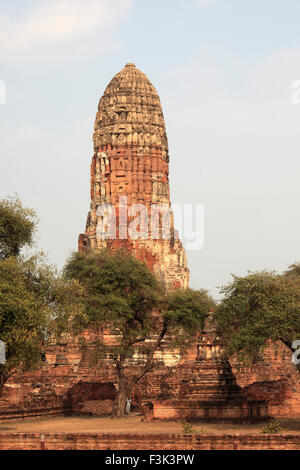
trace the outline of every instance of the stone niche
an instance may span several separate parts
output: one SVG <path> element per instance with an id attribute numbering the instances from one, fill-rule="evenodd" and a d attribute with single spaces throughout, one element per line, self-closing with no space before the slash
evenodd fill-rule
<path id="1" fill-rule="evenodd" d="M 79 381 L 68 392 L 70 406 L 72 413 L 79 414 L 93 415 L 102 416 L 111 415 L 113 410 L 113 403 L 116 396 L 116 388 L 112 382 L 104 383 Z"/>

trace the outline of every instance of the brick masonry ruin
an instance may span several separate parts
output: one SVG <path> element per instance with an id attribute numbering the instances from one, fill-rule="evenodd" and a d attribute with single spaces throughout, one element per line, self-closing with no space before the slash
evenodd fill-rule
<path id="1" fill-rule="evenodd" d="M 233 434 L 229 435 L 223 434 L 186 435 L 178 434 L 127 434 L 123 433 L 117 434 L 73 433 L 61 433 L 45 433 L 41 441 L 41 434 L 35 433 L 0 433 L 0 450 L 113 450 L 216 450 L 298 450 L 300 445 L 300 438 L 299 434 L 286 434 L 274 435 L 252 434 Z"/>
<path id="2" fill-rule="evenodd" d="M 165 239 L 161 236 L 157 239 L 153 239 L 149 236 L 136 239 L 128 238 L 128 227 L 133 217 L 123 220 L 119 197 L 126 197 L 128 206 L 135 204 L 143 204 L 147 209 L 148 228 L 151 226 L 151 207 L 164 205 L 170 208 L 169 169 L 169 153 L 165 122 L 159 97 L 155 89 L 144 73 L 137 69 L 134 64 L 129 63 L 109 83 L 99 103 L 93 139 L 94 145 L 94 154 L 91 166 L 91 202 L 85 232 L 79 236 L 79 251 L 108 247 L 113 249 L 124 247 L 149 266 L 160 280 L 169 288 L 188 287 L 189 275 L 185 252 L 174 228 L 173 215 L 170 211 L 170 239 Z M 116 238 L 100 239 L 95 232 L 99 218 L 96 211 L 100 204 L 112 204 L 116 210 L 117 226 Z"/>
<path id="3" fill-rule="evenodd" d="M 115 207 L 120 227 L 124 227 L 124 221 L 120 215 L 119 196 L 126 196 L 129 204 L 142 203 L 146 206 L 150 219 L 150 207 L 154 204 L 166 204 L 170 207 L 168 142 L 160 100 L 155 89 L 146 76 L 132 64 L 128 65 L 110 81 L 100 101 L 96 117 L 94 137 L 94 154 L 91 167 L 91 201 L 85 232 L 79 236 L 79 251 L 96 250 L 106 246 L 112 249 L 124 247 L 149 266 L 167 288 L 188 287 L 189 275 L 184 248 L 176 235 L 172 216 L 171 239 L 122 239 L 118 228 L 116 239 L 97 240 L 96 228 L 98 220 L 97 207 L 101 204 L 111 204 Z M 291 361 L 290 351 L 282 344 L 269 344 L 265 361 L 243 370 L 233 362 L 223 360 L 216 335 L 207 325 L 206 330 L 199 333 L 194 345 L 186 356 L 182 357 L 175 351 L 170 351 L 163 345 L 156 355 L 157 367 L 143 378 L 134 391 L 133 398 L 133 409 L 144 413 L 144 419 L 176 419 L 180 418 L 222 420 L 273 417 L 300 417 L 300 384 L 299 375 Z M 0 401 L 0 417 L 7 418 L 52 415 L 71 412 L 92 415 L 109 415 L 112 411 L 112 401 L 116 393 L 117 379 L 113 365 L 104 360 L 98 371 L 93 369 L 89 349 L 83 349 L 71 338 L 47 349 L 44 364 L 38 370 L 11 377 L 5 386 Z M 233 444 L 234 438 L 228 437 L 227 441 L 219 436 L 213 444 L 209 436 L 192 437 L 192 442 L 181 436 L 176 448 L 209 448 L 214 445 L 218 448 Z M 273 449 L 276 444 L 284 446 L 287 441 L 263 436 L 254 444 L 253 436 L 239 438 L 243 447 L 260 446 L 267 441 Z M 120 448 L 135 448 L 137 442 L 124 444 L 124 438 L 107 437 L 107 446 L 116 445 Z M 20 449 L 25 441 L 34 447 L 38 444 L 36 435 L 25 435 L 19 438 Z M 97 438 L 86 438 L 86 448 L 101 448 Z M 62 436 L 51 436 L 51 447 L 60 448 Z M 160 449 L 160 437 L 146 437 L 156 448 Z M 69 448 L 77 448 L 79 444 L 75 437 Z M 173 436 L 166 444 L 175 445 Z M 131 364 L 132 373 L 138 366 Z M 148 448 L 144 442 L 141 448 Z"/>

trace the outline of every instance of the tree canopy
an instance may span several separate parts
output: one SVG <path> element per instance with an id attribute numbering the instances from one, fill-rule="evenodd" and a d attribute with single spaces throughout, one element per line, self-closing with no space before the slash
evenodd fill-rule
<path id="1" fill-rule="evenodd" d="M 186 348 L 195 337 L 197 329 L 202 327 L 204 319 L 213 303 L 206 291 L 180 290 L 166 293 L 150 270 L 142 263 L 126 252 L 119 251 L 114 253 L 105 251 L 85 253 L 74 253 L 66 264 L 64 272 L 67 279 L 77 279 L 83 290 L 84 312 L 80 313 L 74 320 L 75 329 L 79 332 L 89 328 L 98 334 L 93 346 L 104 354 L 108 352 L 116 367 L 119 384 L 115 413 L 120 416 L 124 414 L 124 405 L 126 397 L 131 393 L 132 387 L 154 366 L 154 354 L 161 346 L 163 342 L 175 347 Z M 134 376 L 126 374 L 128 360 L 138 348 L 145 356 L 144 364 L 138 367 Z M 106 328 L 115 332 L 114 344 L 106 344 L 102 334 Z"/>
<path id="2" fill-rule="evenodd" d="M 54 267 L 49 266 L 42 254 L 36 254 L 26 258 L 20 254 L 22 247 L 32 244 L 37 222 L 33 210 L 23 208 L 21 202 L 16 198 L 0 200 L 0 340 L 5 343 L 6 357 L 6 362 L 0 365 L 0 391 L 7 379 L 15 372 L 30 369 L 37 366 L 41 362 L 43 353 L 47 342 L 58 337 L 67 330 L 68 321 L 82 308 L 77 294 L 80 290 L 80 286 L 74 281 L 67 281 L 59 275 Z"/>
<path id="3" fill-rule="evenodd" d="M 134 344 L 136 341 L 143 340 L 150 327 L 150 319 L 147 314 L 159 306 L 161 287 L 156 279 L 146 266 L 125 252 L 112 253 L 108 251 L 84 254 L 80 253 L 74 253 L 65 266 L 64 272 L 66 279 L 76 279 L 83 288 L 83 295 L 84 313 L 76 317 L 74 324 L 76 328 L 91 328 L 96 329 L 107 324 L 113 324 L 115 329 L 119 330 L 126 343 Z"/>
<path id="4" fill-rule="evenodd" d="M 11 374 L 20 371 L 28 370 L 39 365 L 42 361 L 43 353 L 48 342 L 57 339 L 68 330 L 67 326 L 71 316 L 81 309 L 81 305 L 77 295 L 79 287 L 75 281 L 64 281 L 40 256 L 36 255 L 26 260 L 18 257 L 10 257 L 0 261 L 0 340 L 4 342 L 6 347 L 6 364 L 0 364 L 0 389 Z"/>
<path id="5" fill-rule="evenodd" d="M 36 229 L 36 225 L 37 221 L 34 209 L 24 208 L 19 198 L 15 197 L 9 197 L 4 199 L 0 200 L 0 259 L 4 259 L 10 256 L 16 256 L 20 254 L 21 249 L 25 246 L 32 246 Z"/>
<path id="6" fill-rule="evenodd" d="M 190 289 L 176 289 L 165 293 L 164 303 L 162 309 L 162 316 L 168 328 L 168 332 L 172 337 L 172 345 L 180 347 L 183 351 L 190 346 L 195 337 L 195 332 L 203 329 L 204 321 L 210 310 L 215 308 L 215 303 L 211 296 L 209 296 L 206 290 L 202 289 L 198 290 Z"/>
<path id="7" fill-rule="evenodd" d="M 268 340 L 281 341 L 293 351 L 292 345 L 294 340 L 300 339 L 300 286 L 299 265 L 294 265 L 284 274 L 266 271 L 250 273 L 246 277 L 233 276 L 233 281 L 220 290 L 225 295 L 215 313 L 215 317 L 219 334 L 227 351 L 230 355 L 237 354 L 241 360 L 252 360 L 258 358 L 266 346 Z"/>
<path id="8" fill-rule="evenodd" d="M 0 366 L 0 388 L 13 370 L 17 367 L 21 370 L 28 369 L 41 360 L 41 344 L 46 323 L 46 306 L 41 298 L 29 287 L 30 281 L 22 265 L 18 259 L 13 257 L 0 261 L 0 339 L 6 344 L 6 363 Z"/>

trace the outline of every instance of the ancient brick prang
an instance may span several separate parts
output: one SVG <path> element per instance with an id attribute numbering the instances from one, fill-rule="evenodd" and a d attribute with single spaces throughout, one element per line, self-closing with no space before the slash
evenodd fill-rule
<path id="1" fill-rule="evenodd" d="M 94 250 L 108 247 L 112 249 L 125 248 L 139 259 L 145 262 L 167 288 L 188 287 L 189 275 L 185 252 L 174 228 L 173 214 L 171 209 L 169 183 L 169 164 L 168 144 L 163 113 L 159 97 L 154 87 L 143 73 L 130 63 L 112 79 L 100 100 L 95 122 L 94 143 L 94 154 L 91 166 L 91 203 L 86 225 L 85 233 L 79 236 L 79 250 L 84 251 L 88 249 Z M 112 205 L 115 211 L 116 230 L 105 237 L 98 236 L 97 225 L 103 218 L 98 209 L 106 204 Z M 168 219 L 167 234 L 163 227 L 162 208 Z M 134 237 L 130 231 L 138 215 L 140 222 L 135 225 L 136 230 Z"/>

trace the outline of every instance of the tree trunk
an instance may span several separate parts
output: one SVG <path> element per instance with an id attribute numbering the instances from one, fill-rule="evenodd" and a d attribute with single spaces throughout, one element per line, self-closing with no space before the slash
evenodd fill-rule
<path id="1" fill-rule="evenodd" d="M 1 396 L 3 388 L 5 384 L 8 379 L 12 374 L 4 373 L 0 373 L 0 396 Z"/>
<path id="2" fill-rule="evenodd" d="M 164 323 L 161 331 L 150 353 L 145 365 L 142 370 L 138 374 L 134 376 L 131 382 L 131 388 L 138 383 L 141 378 L 148 372 L 149 372 L 153 364 L 153 358 L 155 353 L 161 344 L 162 341 L 167 331 L 167 323 Z"/>
<path id="3" fill-rule="evenodd" d="M 291 352 L 294 352 L 295 350 L 292 346 L 293 343 L 291 341 L 285 340 L 281 340 L 285 345 L 286 346 L 290 349 Z"/>
<path id="4" fill-rule="evenodd" d="M 124 364 L 126 356 L 126 352 L 122 355 L 120 359 L 115 359 L 116 363 L 116 367 L 118 376 L 118 390 L 116 399 L 114 404 L 113 411 L 113 416 L 118 417 L 125 417 L 125 407 L 126 399 L 131 396 L 131 392 L 133 388 L 139 381 L 151 368 L 153 361 L 154 354 L 160 345 L 167 331 L 167 323 L 165 322 L 161 331 L 150 353 L 145 365 L 139 373 L 132 378 L 130 382 L 127 381 L 124 372 Z M 125 351 L 127 351 L 130 344 L 129 342 Z"/>
<path id="5" fill-rule="evenodd" d="M 4 377 L 0 375 L 0 396 L 2 395 L 2 391 L 5 383 L 5 381 Z"/>
<path id="6" fill-rule="evenodd" d="M 119 380 L 119 386 L 114 406 L 114 416 L 119 417 L 124 417 L 125 415 L 125 406 L 127 395 L 127 389 L 126 384 L 124 379 L 120 379 L 122 380 Z"/>

